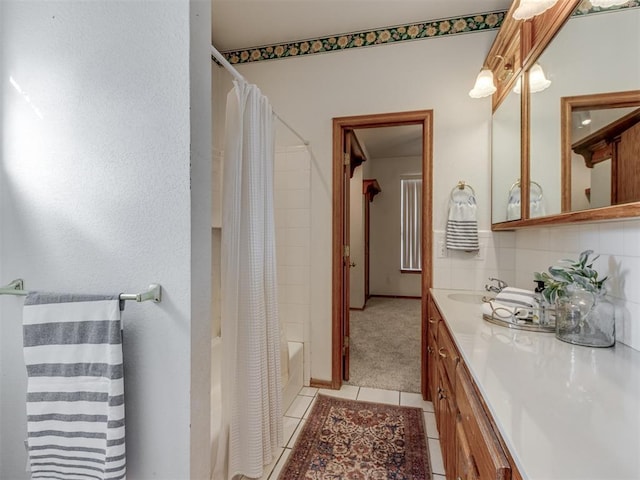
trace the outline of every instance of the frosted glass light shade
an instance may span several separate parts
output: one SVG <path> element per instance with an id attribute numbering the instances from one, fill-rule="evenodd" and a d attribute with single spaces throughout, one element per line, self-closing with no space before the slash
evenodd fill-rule
<path id="1" fill-rule="evenodd" d="M 513 92 L 519 95 L 520 93 L 521 95 L 522 85 L 522 76 L 519 76 L 513 89 Z"/>
<path id="2" fill-rule="evenodd" d="M 627 3 L 627 0 L 591 0 L 591 4 L 595 7 L 606 8 Z"/>
<path id="3" fill-rule="evenodd" d="M 482 98 L 491 95 L 496 91 L 496 87 L 494 83 L 493 74 L 491 70 L 487 68 L 483 68 L 477 77 L 473 89 L 469 92 L 469 96 L 473 98 Z"/>
<path id="4" fill-rule="evenodd" d="M 551 81 L 547 79 L 541 66 L 537 63 L 530 68 L 529 73 L 529 89 L 530 93 L 535 93 L 540 92 L 544 90 L 550 86 Z M 519 77 L 513 90 L 517 94 L 521 94 L 521 82 L 522 77 Z"/>
<path id="5" fill-rule="evenodd" d="M 520 0 L 520 4 L 513 13 L 513 17 L 517 20 L 524 20 L 529 19 L 542 13 L 556 4 L 558 0 Z"/>
<path id="6" fill-rule="evenodd" d="M 541 66 L 536 63 L 531 68 L 529 72 L 529 88 L 531 93 L 535 93 L 540 92 L 544 90 L 550 86 L 551 81 L 547 79 L 543 70 Z"/>

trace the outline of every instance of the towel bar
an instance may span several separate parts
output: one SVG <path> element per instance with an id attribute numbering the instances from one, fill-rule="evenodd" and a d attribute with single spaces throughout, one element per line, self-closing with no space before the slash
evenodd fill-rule
<path id="1" fill-rule="evenodd" d="M 162 287 L 158 284 L 151 284 L 145 292 L 134 294 L 123 293 L 119 295 L 120 300 L 132 300 L 138 302 L 142 302 L 150 300 L 156 303 L 161 302 Z M 30 292 L 24 289 L 24 281 L 21 279 L 16 279 L 4 287 L 0 287 L 0 295 L 12 295 L 25 296 Z"/>

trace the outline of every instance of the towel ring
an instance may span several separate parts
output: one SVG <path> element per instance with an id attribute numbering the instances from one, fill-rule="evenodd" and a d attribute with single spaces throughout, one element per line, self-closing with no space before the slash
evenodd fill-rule
<path id="1" fill-rule="evenodd" d="M 532 180 L 530 180 L 530 185 L 531 185 L 537 188 L 538 192 L 537 200 L 541 200 L 543 195 L 543 190 L 540 184 Z M 513 183 L 509 190 L 509 196 L 514 190 L 515 189 L 520 187 L 520 180 L 518 179 L 517 181 Z"/>
<path id="2" fill-rule="evenodd" d="M 453 196 L 457 189 L 458 190 L 463 190 L 467 188 L 468 188 L 475 197 L 475 192 L 473 188 L 468 183 L 467 185 L 465 181 L 462 180 L 457 183 L 457 185 L 451 190 L 450 197 L 453 201 L 454 197 Z"/>

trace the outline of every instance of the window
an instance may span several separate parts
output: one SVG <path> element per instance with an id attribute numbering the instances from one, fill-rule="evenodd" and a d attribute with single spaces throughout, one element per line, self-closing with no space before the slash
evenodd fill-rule
<path id="1" fill-rule="evenodd" d="M 421 175 L 402 176 L 401 181 L 401 271 L 416 272 L 421 272 L 421 255 L 422 221 L 421 217 L 422 197 L 422 180 Z"/>

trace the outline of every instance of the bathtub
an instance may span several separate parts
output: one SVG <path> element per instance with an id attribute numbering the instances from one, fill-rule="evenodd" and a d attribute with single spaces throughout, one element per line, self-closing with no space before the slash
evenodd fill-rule
<path id="1" fill-rule="evenodd" d="M 220 382 L 221 374 L 220 370 L 221 362 L 221 352 L 222 348 L 221 337 L 217 337 L 212 340 L 212 369 L 211 373 L 212 377 L 211 388 L 211 447 L 212 459 L 215 461 L 218 444 L 218 440 L 221 423 L 221 389 Z M 288 369 L 289 374 L 287 380 L 283 386 L 283 414 L 286 412 L 303 385 L 303 343 L 299 342 L 288 342 L 288 356 L 289 360 Z"/>

